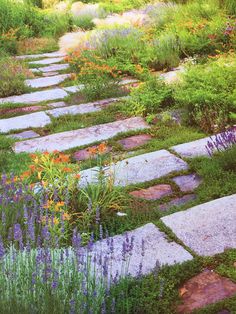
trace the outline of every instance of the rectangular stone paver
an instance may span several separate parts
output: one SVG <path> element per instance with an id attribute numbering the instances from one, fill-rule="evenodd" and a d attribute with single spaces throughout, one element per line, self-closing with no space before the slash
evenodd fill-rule
<path id="1" fill-rule="evenodd" d="M 16 56 L 17 59 L 27 59 L 40 58 L 40 57 L 44 58 L 49 57 L 47 58 L 62 57 L 66 56 L 66 54 L 59 52 L 61 51 L 57 51 L 55 52 L 39 54 L 25 55 L 20 56 Z"/>
<path id="2" fill-rule="evenodd" d="M 40 102 L 54 100 L 59 99 L 63 99 L 68 96 L 67 92 L 60 88 L 53 88 L 55 89 L 51 89 L 42 91 L 33 92 L 31 93 L 14 96 L 12 96 L 4 98 L 0 98 L 0 104 L 3 103 L 19 103 L 32 104 Z"/>
<path id="3" fill-rule="evenodd" d="M 28 86 L 34 88 L 40 88 L 49 87 L 55 85 L 57 85 L 64 81 L 65 79 L 70 78 L 71 75 L 69 74 L 60 74 L 62 75 L 57 75 L 48 77 L 44 77 L 31 79 L 26 80 L 25 83 Z"/>
<path id="4" fill-rule="evenodd" d="M 98 141 L 103 141 L 111 138 L 122 132 L 134 131 L 136 130 L 148 128 L 148 126 L 142 118 L 136 117 L 123 120 L 94 126 L 82 129 L 64 132 L 58 133 L 35 139 L 16 143 L 14 149 L 16 153 L 25 152 L 47 151 L 51 152 L 55 150 L 64 151 L 73 148 L 91 144 Z"/>
<path id="5" fill-rule="evenodd" d="M 97 264 L 98 273 L 101 268 L 99 265 L 100 256 L 102 257 L 101 261 L 107 260 L 108 265 L 112 265 L 112 267 L 108 267 L 108 272 L 113 278 L 117 275 L 118 278 L 122 276 L 122 269 L 124 273 L 124 266 L 128 267 L 126 274 L 130 274 L 133 278 L 139 275 L 139 268 L 142 264 L 142 274 L 145 275 L 150 273 L 155 270 L 156 266 L 171 265 L 188 261 L 193 259 L 192 255 L 183 248 L 183 247 L 176 243 L 167 239 L 165 234 L 158 229 L 154 224 L 148 222 L 148 224 L 122 235 L 117 235 L 104 240 L 99 241 L 95 243 L 90 254 L 92 256 L 96 255 L 97 259 L 96 266 Z M 125 258 L 130 261 L 123 262 L 124 252 L 131 243 L 132 242 L 133 248 L 131 251 L 131 255 L 128 259 L 128 253 Z M 114 253 L 111 253 L 112 249 Z"/>
<path id="6" fill-rule="evenodd" d="M 173 172 L 178 171 L 189 169 L 187 163 L 165 150 L 160 150 L 154 152 L 148 153 L 123 160 L 113 164 L 111 166 L 104 168 L 105 175 L 114 177 L 114 185 L 124 186 L 144 182 L 150 181 L 167 175 Z M 86 185 L 89 181 L 89 183 L 97 181 L 98 167 L 93 168 L 81 171 L 81 178 L 80 185 Z"/>
<path id="7" fill-rule="evenodd" d="M 228 196 L 205 203 L 191 208 L 185 211 L 178 212 L 160 219 L 176 234 L 176 235 L 185 245 L 189 247 L 198 254 L 204 256 L 212 256 L 216 254 L 224 252 L 225 249 L 230 248 L 236 248 L 236 194 Z"/>
<path id="8" fill-rule="evenodd" d="M 210 136 L 205 138 L 194 141 L 178 145 L 171 147 L 171 149 L 175 151 L 177 153 L 182 157 L 189 158 L 191 158 L 199 156 L 209 156 L 208 152 L 206 148 L 208 141 L 212 141 L 211 140 Z M 231 131 L 236 133 L 236 129 L 233 129 L 235 130 L 234 131 Z M 212 138 L 214 139 L 214 135 Z"/>
<path id="9" fill-rule="evenodd" d="M 69 64 L 67 63 L 65 64 L 52 64 L 49 66 L 45 67 L 41 67 L 37 69 L 38 71 L 43 72 L 49 72 L 58 71 L 65 70 L 69 68 Z M 32 69 L 33 73 L 35 69 Z"/>
<path id="10" fill-rule="evenodd" d="M 31 130 L 27 130 L 29 131 L 24 131 L 20 133 L 8 135 L 9 137 L 21 140 L 23 139 L 27 139 L 39 137 L 40 135 L 37 133 Z"/>
<path id="11" fill-rule="evenodd" d="M 34 64 L 41 65 L 47 65 L 51 64 L 58 63 L 64 60 L 64 58 L 62 57 L 57 57 L 53 58 L 48 58 L 41 60 L 37 60 L 29 62 L 29 64 L 33 64 L 34 66 Z"/>
<path id="12" fill-rule="evenodd" d="M 44 112 L 35 112 L 37 113 L 33 113 L 26 115 L 28 116 L 19 116 L 11 118 L 5 119 L 1 119 L 0 122 L 0 132 L 5 133 L 6 133 L 12 130 L 17 130 L 30 128 L 35 127 L 43 127 L 51 123 L 50 117 Z"/>

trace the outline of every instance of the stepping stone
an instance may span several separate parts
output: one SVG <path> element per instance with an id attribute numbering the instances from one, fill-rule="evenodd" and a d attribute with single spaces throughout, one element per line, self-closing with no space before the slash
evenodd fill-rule
<path id="1" fill-rule="evenodd" d="M 76 93 L 80 91 L 84 88 L 84 86 L 82 83 L 81 85 L 66 87 L 62 88 L 67 92 L 72 93 Z"/>
<path id="2" fill-rule="evenodd" d="M 46 72 L 44 73 L 51 72 L 65 70 L 69 68 L 70 67 L 69 64 L 65 63 L 67 64 L 53 64 L 49 66 L 45 67 L 38 68 L 39 71 L 42 72 Z"/>
<path id="3" fill-rule="evenodd" d="M 1 115 L 6 114 L 10 114 L 23 113 L 27 113 L 25 112 L 29 113 L 41 110 L 43 110 L 46 108 L 43 106 L 29 106 L 25 107 L 21 107 L 12 109 L 3 109 L 1 110 L 0 108 L 0 113 Z"/>
<path id="4" fill-rule="evenodd" d="M 73 158 L 77 161 L 82 161 L 90 159 L 95 159 L 97 156 L 97 154 L 92 154 L 89 152 L 89 148 L 88 148 L 77 151 L 77 152 L 74 153 Z M 102 153 L 105 154 L 112 151 L 112 147 L 110 146 L 106 146 L 106 150 Z M 97 149 L 99 145 L 95 145 L 95 146 L 90 147 L 90 149 L 92 149 L 97 150 Z"/>
<path id="5" fill-rule="evenodd" d="M 15 144 L 14 150 L 16 153 L 25 152 L 34 152 L 39 151 L 43 152 L 46 151 L 51 152 L 55 150 L 62 151 L 81 146 L 85 145 L 89 145 L 95 142 L 102 141 L 106 140 L 113 137 L 122 132 L 134 131 L 136 130 L 148 128 L 148 126 L 142 118 L 136 117 L 134 118 L 130 118 L 125 120 L 117 121 L 111 123 L 103 124 L 81 129 L 54 134 L 39 138 L 20 142 Z"/>
<path id="6" fill-rule="evenodd" d="M 47 73 L 42 73 L 43 78 L 44 77 L 47 77 L 59 75 L 59 72 L 45 72 Z"/>
<path id="7" fill-rule="evenodd" d="M 0 98 L 0 104 L 3 103 L 21 103 L 32 104 L 40 102 L 53 100 L 62 99 L 68 96 L 68 92 L 67 94 L 63 89 L 59 88 L 56 88 L 52 89 L 41 91 L 34 92 L 26 94 L 24 94 L 16 96 L 12 96 L 4 98 Z"/>
<path id="8" fill-rule="evenodd" d="M 35 65 L 33 64 L 40 65 L 47 65 L 51 64 L 58 63 L 64 60 L 64 58 L 62 57 L 57 57 L 53 58 L 48 58 L 41 60 L 37 60 L 29 62 L 29 64 Z"/>
<path id="9" fill-rule="evenodd" d="M 133 278 L 139 276 L 139 268 L 142 263 L 142 274 L 145 275 L 153 272 L 158 265 L 162 266 L 165 265 L 173 265 L 185 262 L 186 261 L 192 260 L 192 255 L 188 252 L 180 245 L 166 238 L 166 235 L 162 232 L 152 223 L 147 224 L 134 230 L 121 235 L 117 235 L 97 242 L 93 245 L 90 255 L 92 256 L 101 256 L 103 261 L 106 257 L 108 265 L 113 266 L 108 269 L 109 273 L 113 278 L 117 275 L 119 279 L 122 275 L 122 271 L 124 272 L 122 265 L 126 264 L 128 268 L 126 274 L 130 274 Z M 133 247 L 131 256 L 129 258 L 129 263 L 123 261 L 125 251 L 124 248 L 131 244 L 131 240 L 133 237 Z M 99 268 L 99 257 L 93 265 L 101 272 L 101 265 Z M 109 243 L 112 243 L 113 251 L 112 255 Z"/>
<path id="10" fill-rule="evenodd" d="M 46 77 L 31 79 L 25 81 L 25 84 L 30 87 L 34 88 L 38 88 L 49 87 L 55 85 L 57 85 L 65 80 L 65 79 L 70 78 L 70 74 L 62 74 L 60 75 L 59 75 L 51 77 Z"/>
<path id="11" fill-rule="evenodd" d="M 187 203 L 196 199 L 196 195 L 192 194 L 188 194 L 190 195 L 183 195 L 185 196 L 175 198 L 169 202 L 164 204 L 162 204 L 158 206 L 158 210 L 165 211 L 169 210 L 171 207 L 176 206 L 181 206 L 187 204 Z"/>
<path id="12" fill-rule="evenodd" d="M 27 59 L 45 57 L 53 58 L 54 57 L 64 57 L 67 55 L 63 53 L 62 53 L 58 51 L 56 52 L 46 53 L 40 54 L 24 55 L 20 56 L 16 56 L 16 59 Z"/>
<path id="13" fill-rule="evenodd" d="M 48 107 L 57 108 L 64 107 L 68 105 L 64 102 L 62 101 L 60 102 L 56 102 L 48 104 L 47 105 Z"/>
<path id="14" fill-rule="evenodd" d="M 9 137 L 17 139 L 26 139 L 35 138 L 40 136 L 39 134 L 31 130 L 27 131 L 25 131 L 20 133 L 14 134 L 9 135 Z"/>
<path id="15" fill-rule="evenodd" d="M 208 152 L 206 148 L 208 141 L 211 141 L 211 137 L 207 137 L 205 138 L 187 143 L 182 144 L 171 147 L 172 151 L 173 150 L 182 157 L 191 158 L 199 156 L 209 156 Z M 235 134 L 236 136 L 236 128 L 233 130 L 232 130 Z M 220 134 L 221 133 L 217 134 L 219 136 Z M 213 138 L 214 140 L 214 135 Z"/>
<path id="16" fill-rule="evenodd" d="M 160 74 L 160 78 L 161 76 L 165 81 L 168 84 L 174 83 L 180 79 L 180 75 L 179 74 L 184 72 L 185 70 L 183 66 L 179 66 L 179 67 L 174 69 L 174 70 L 164 73 Z"/>
<path id="17" fill-rule="evenodd" d="M 204 256 L 212 256 L 216 254 L 221 253 L 227 248 L 236 248 L 236 194 L 228 196 L 193 207 L 185 211 L 178 212 L 160 219 L 176 234 L 176 235 L 185 245 L 189 247 L 199 255 Z"/>
<path id="18" fill-rule="evenodd" d="M 146 134 L 140 134 L 142 135 L 137 135 L 122 139 L 123 140 L 118 141 L 118 143 L 122 145 L 124 149 L 129 150 L 129 149 L 133 149 L 140 146 L 145 144 L 153 138 L 150 135 Z"/>
<path id="19" fill-rule="evenodd" d="M 160 178 L 169 174 L 176 171 L 180 171 L 188 169 L 187 163 L 182 160 L 174 155 L 165 150 L 160 150 L 154 152 L 148 153 L 141 155 L 125 159 L 116 163 L 114 163 L 107 167 L 105 166 L 103 170 L 106 177 L 112 176 L 114 179 L 114 184 L 118 186 L 126 186 L 131 184 L 135 184 L 149 181 Z M 99 171 L 98 166 L 93 168 L 81 171 L 81 176 L 80 185 L 83 186 L 87 185 L 89 183 L 97 183 L 97 175 Z"/>
<path id="20" fill-rule="evenodd" d="M 189 192 L 194 190 L 200 185 L 202 181 L 200 177 L 198 175 L 194 174 L 188 174 L 190 175 L 186 175 L 178 176 L 172 179 L 178 186 L 182 192 Z"/>
<path id="21" fill-rule="evenodd" d="M 140 198 L 148 200 L 156 200 L 160 199 L 164 197 L 172 194 L 172 189 L 170 185 L 164 184 L 160 184 L 147 188 L 148 189 L 143 189 L 131 192 L 129 194 L 137 198 Z"/>
<path id="22" fill-rule="evenodd" d="M 229 279 L 219 275 L 213 271 L 206 269 L 201 273 L 187 281 L 184 285 L 179 291 L 183 302 L 183 304 L 179 305 L 176 311 L 181 314 L 190 313 L 195 310 L 202 308 L 214 303 L 218 302 L 236 295 L 236 284 Z"/>
<path id="23" fill-rule="evenodd" d="M 0 132 L 5 133 L 6 133 L 13 130 L 25 129 L 34 127 L 35 128 L 39 127 L 43 127 L 51 123 L 49 116 L 47 116 L 45 112 L 35 112 L 37 113 L 32 113 L 25 116 L 21 116 L 5 119 L 1 119 L 0 122 Z"/>

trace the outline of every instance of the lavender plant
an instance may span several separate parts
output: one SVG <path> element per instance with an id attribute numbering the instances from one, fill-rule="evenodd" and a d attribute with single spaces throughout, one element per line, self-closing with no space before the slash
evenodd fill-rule
<path id="1" fill-rule="evenodd" d="M 236 144 L 236 134 L 235 129 L 229 129 L 231 130 L 227 130 L 219 134 L 214 136 L 215 137 L 210 137 L 210 139 L 207 143 L 206 148 L 209 155 L 210 156 L 212 156 L 215 151 L 222 152 L 220 151 L 224 151 L 230 148 L 234 145 Z"/>

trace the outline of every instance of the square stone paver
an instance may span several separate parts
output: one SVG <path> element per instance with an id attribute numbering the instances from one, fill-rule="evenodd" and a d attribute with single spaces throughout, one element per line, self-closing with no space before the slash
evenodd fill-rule
<path id="1" fill-rule="evenodd" d="M 118 141 L 119 145 L 120 143 L 125 150 L 133 149 L 140 146 L 145 144 L 153 138 L 150 135 L 146 134 L 140 134 L 142 135 L 137 135 L 125 138 Z"/>
<path id="2" fill-rule="evenodd" d="M 172 179 L 178 186 L 182 192 L 190 192 L 197 188 L 201 183 L 202 181 L 200 177 L 198 175 L 194 174 L 188 174 L 190 175 L 186 175 L 178 176 Z"/>
<path id="3" fill-rule="evenodd" d="M 12 134 L 8 136 L 14 138 L 19 139 L 26 139 L 35 138 L 40 136 L 39 134 L 31 130 L 27 130 L 29 131 L 20 132 L 22 133 Z"/>
<path id="4" fill-rule="evenodd" d="M 160 199 L 164 197 L 172 194 L 172 189 L 170 185 L 166 184 L 160 184 L 153 186 L 146 189 L 142 189 L 130 192 L 129 194 L 137 198 L 140 198 L 148 200 L 156 200 Z"/>
<path id="5" fill-rule="evenodd" d="M 162 211 L 166 211 L 170 209 L 171 207 L 176 206 L 181 206 L 187 204 L 187 203 L 196 199 L 196 195 L 194 194 L 190 194 L 179 197 L 173 199 L 169 202 L 164 204 L 159 205 L 157 209 Z"/>
<path id="6" fill-rule="evenodd" d="M 230 248 L 236 248 L 236 194 L 228 196 L 205 203 L 191 208 L 185 211 L 178 212 L 160 219 L 175 233 L 175 234 L 185 245 L 189 247 L 199 255 L 204 256 L 212 256 L 216 254 L 224 252 L 225 249 Z"/>

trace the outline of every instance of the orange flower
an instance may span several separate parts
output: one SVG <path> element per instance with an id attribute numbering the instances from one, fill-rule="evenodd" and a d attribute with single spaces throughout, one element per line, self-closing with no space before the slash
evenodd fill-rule
<path id="1" fill-rule="evenodd" d="M 71 217 L 70 214 L 69 215 L 66 211 L 64 214 L 63 212 L 62 219 L 64 220 L 68 220 L 66 221 L 70 220 Z"/>
<path id="2" fill-rule="evenodd" d="M 59 158 L 60 158 L 62 162 L 69 162 L 70 156 L 69 155 L 61 154 L 60 153 Z"/>
<path id="3" fill-rule="evenodd" d="M 47 156 L 48 154 L 49 156 L 49 151 L 48 153 L 47 151 L 42 154 Z"/>
<path id="4" fill-rule="evenodd" d="M 99 153 L 103 153 L 107 151 L 107 147 L 106 143 L 102 143 L 97 147 L 99 148 L 97 148 Z"/>
<path id="5" fill-rule="evenodd" d="M 23 172 L 21 177 L 24 178 L 31 176 L 30 175 L 30 171 L 26 171 L 24 172 Z"/>
<path id="6" fill-rule="evenodd" d="M 55 163 L 56 164 L 61 162 L 61 159 L 59 158 L 54 158 L 56 159 L 52 159 L 53 163 Z"/>
<path id="7" fill-rule="evenodd" d="M 30 158 L 34 160 L 37 156 L 36 154 L 30 154 Z"/>
<path id="8" fill-rule="evenodd" d="M 81 175 L 80 174 L 76 174 L 75 177 L 76 179 L 80 179 L 81 177 Z"/>
<path id="9" fill-rule="evenodd" d="M 62 170 L 65 172 L 72 172 L 72 169 L 68 167 L 64 167 Z"/>
<path id="10" fill-rule="evenodd" d="M 36 169 L 35 165 L 30 165 L 29 168 L 33 173 Z"/>
<path id="11" fill-rule="evenodd" d="M 53 204 L 54 202 L 52 200 L 48 200 L 47 203 L 43 206 L 46 210 L 46 208 L 50 208 Z"/>
<path id="12" fill-rule="evenodd" d="M 57 212 L 61 210 L 59 209 L 65 205 L 65 202 L 61 201 L 62 202 L 58 202 L 55 206 L 55 211 Z"/>
<path id="13" fill-rule="evenodd" d="M 89 147 L 88 149 L 88 153 L 91 155 L 95 155 L 97 152 L 97 148 L 95 147 Z"/>

